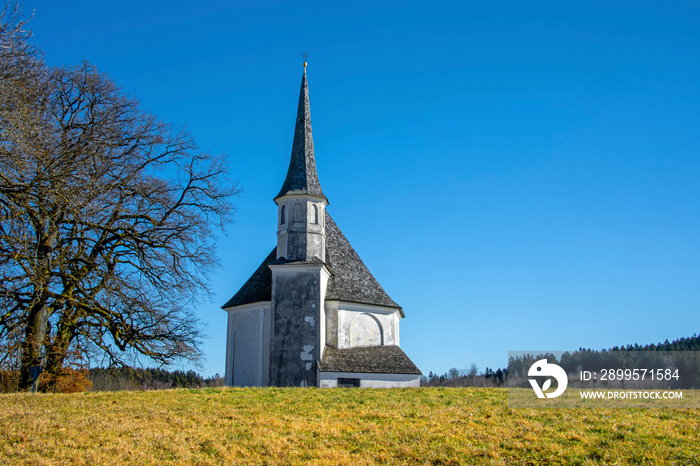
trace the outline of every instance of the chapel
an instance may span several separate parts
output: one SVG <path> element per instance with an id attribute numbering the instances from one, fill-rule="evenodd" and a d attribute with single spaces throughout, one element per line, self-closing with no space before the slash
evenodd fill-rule
<path id="1" fill-rule="evenodd" d="M 277 205 L 277 245 L 232 298 L 222 306 L 228 315 L 226 354 L 225 383 L 230 386 L 377 387 L 418 387 L 421 373 L 399 346 L 399 324 L 405 313 L 377 282 L 326 210 L 329 203 L 321 188 L 316 168 L 311 122 L 306 68 L 304 64 L 290 163 L 284 183 L 274 200 Z"/>

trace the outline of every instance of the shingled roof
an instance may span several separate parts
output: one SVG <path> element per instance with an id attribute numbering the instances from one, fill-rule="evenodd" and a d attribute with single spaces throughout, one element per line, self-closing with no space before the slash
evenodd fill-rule
<path id="1" fill-rule="evenodd" d="M 371 273 L 328 213 L 326 211 L 326 264 L 331 274 L 326 293 L 325 300 L 338 300 L 400 308 L 398 304 L 390 298 Z"/>
<path id="2" fill-rule="evenodd" d="M 331 274 L 326 292 L 325 300 L 336 300 L 391 307 L 402 309 L 399 305 L 391 299 L 370 272 L 328 213 L 326 211 L 326 266 Z M 271 301 L 271 295 L 272 273 L 268 266 L 276 261 L 276 247 L 234 296 L 221 307 L 225 308 L 263 301 Z"/>
<path id="3" fill-rule="evenodd" d="M 298 108 L 291 158 L 287 175 L 280 192 L 275 199 L 290 194 L 307 194 L 326 199 L 321 188 L 316 169 L 311 123 L 309 98 L 306 74 L 305 71 L 302 80 Z"/>
<path id="4" fill-rule="evenodd" d="M 344 372 L 398 374 L 421 374 L 421 372 L 402 350 L 399 346 L 383 346 L 359 347 L 344 349 L 338 349 L 327 345 L 322 360 L 316 364 L 321 372 Z"/>
<path id="5" fill-rule="evenodd" d="M 268 265 L 276 260 L 276 246 L 258 268 L 233 297 L 221 307 L 225 309 L 229 307 L 264 301 L 271 301 L 271 289 L 272 283 L 271 270 Z"/>

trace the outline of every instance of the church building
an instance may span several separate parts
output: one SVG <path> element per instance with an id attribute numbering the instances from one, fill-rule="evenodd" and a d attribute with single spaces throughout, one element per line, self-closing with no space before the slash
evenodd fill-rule
<path id="1" fill-rule="evenodd" d="M 321 188 L 316 170 L 305 62 L 304 67 L 291 158 L 286 178 L 279 193 L 274 199 L 277 206 L 277 245 L 235 295 L 222 308 L 228 313 L 225 382 L 230 386 L 388 387 L 418 387 L 421 373 L 399 346 L 399 324 L 404 315 L 402 308 L 380 286 L 326 210 L 329 203 Z"/>

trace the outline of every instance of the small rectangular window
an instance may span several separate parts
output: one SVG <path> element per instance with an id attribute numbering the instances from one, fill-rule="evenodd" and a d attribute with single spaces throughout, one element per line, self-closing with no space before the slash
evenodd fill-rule
<path id="1" fill-rule="evenodd" d="M 361 387 L 360 386 L 360 379 L 358 378 L 338 378 L 337 381 L 338 387 L 349 388 Z"/>

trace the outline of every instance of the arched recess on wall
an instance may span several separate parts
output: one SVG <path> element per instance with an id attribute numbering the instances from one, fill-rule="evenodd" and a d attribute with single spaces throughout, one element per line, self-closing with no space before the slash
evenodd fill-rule
<path id="1" fill-rule="evenodd" d="M 314 224 L 318 224 L 319 222 L 319 211 L 318 206 L 314 204 L 313 207 L 313 216 L 312 223 Z"/>
<path id="2" fill-rule="evenodd" d="M 280 220 L 280 224 L 283 225 L 286 223 L 286 205 L 282 205 L 281 207 Z"/>
<path id="3" fill-rule="evenodd" d="M 350 324 L 350 347 L 371 346 L 381 346 L 383 343 L 383 332 L 382 325 L 376 317 L 368 313 L 363 313 L 356 316 Z"/>
<path id="4" fill-rule="evenodd" d="M 257 326 L 255 320 L 252 315 L 248 313 L 243 313 L 237 320 L 234 328 L 233 381 L 233 386 L 252 386 L 256 385 L 258 358 Z"/>
<path id="5" fill-rule="evenodd" d="M 304 221 L 303 216 L 302 206 L 300 203 L 296 203 L 293 208 L 293 222 L 296 223 L 300 223 Z"/>

